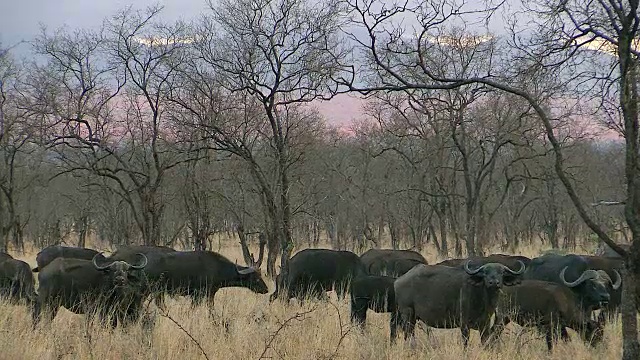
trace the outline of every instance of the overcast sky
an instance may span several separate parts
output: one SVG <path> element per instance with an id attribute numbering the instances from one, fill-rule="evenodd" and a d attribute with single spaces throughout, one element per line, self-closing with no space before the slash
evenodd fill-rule
<path id="1" fill-rule="evenodd" d="M 10 46 L 22 40 L 30 40 L 39 33 L 40 23 L 52 30 L 63 26 L 70 28 L 86 28 L 99 25 L 104 19 L 129 5 L 134 4 L 136 8 L 141 9 L 147 6 L 159 3 L 166 6 L 160 17 L 168 20 L 185 19 L 191 19 L 202 13 L 206 8 L 206 0 L 167 0 L 161 1 L 147 0 L 1 0 L 2 4 L 0 14 L 0 40 L 5 47 Z"/>
<path id="2" fill-rule="evenodd" d="M 4 48 L 23 41 L 29 41 L 39 34 L 41 24 L 52 30 L 62 27 L 73 29 L 89 28 L 100 25 L 104 19 L 114 14 L 132 3 L 138 9 L 158 3 L 164 5 L 164 9 L 160 15 L 162 19 L 169 21 L 193 19 L 207 10 L 206 0 L 166 0 L 162 1 L 148 0 L 6 0 L 0 0 L 2 4 L 0 14 L 0 42 Z M 360 115 L 360 103 L 347 96 L 341 96 L 329 103 L 319 105 L 319 109 L 332 124 L 347 126 L 352 118 Z M 18 54 L 25 54 L 28 49 L 27 45 L 20 45 L 12 51 Z"/>

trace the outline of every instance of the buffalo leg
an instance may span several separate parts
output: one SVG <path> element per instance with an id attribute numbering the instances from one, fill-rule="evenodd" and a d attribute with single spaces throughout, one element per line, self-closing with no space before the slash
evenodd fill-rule
<path id="1" fill-rule="evenodd" d="M 546 331 L 546 333 L 545 337 L 549 353 L 550 352 L 551 352 L 553 348 L 553 336 L 550 329 Z"/>
<path id="2" fill-rule="evenodd" d="M 571 340 L 569 335 L 565 326 L 562 326 L 560 330 L 561 337 L 563 341 L 568 342 Z"/>
<path id="3" fill-rule="evenodd" d="M 33 305 L 32 309 L 32 313 L 33 327 L 35 328 L 37 324 L 41 321 L 42 315 L 43 310 L 41 301 L 37 300 L 36 301 Z"/>
<path id="4" fill-rule="evenodd" d="M 500 325 L 492 327 L 488 324 L 486 325 L 481 327 L 480 330 L 481 344 L 486 345 L 492 346 L 496 337 L 496 334 L 494 334 L 494 330 L 498 331 L 498 328 Z"/>
<path id="5" fill-rule="evenodd" d="M 394 310 L 391 314 L 390 321 L 390 341 L 391 343 L 395 343 L 397 336 L 397 330 L 398 326 L 401 326 L 401 317 L 399 313 L 399 312 Z"/>
<path id="6" fill-rule="evenodd" d="M 504 329 L 512 320 L 507 316 L 496 314 L 496 319 L 494 325 L 490 328 L 489 333 L 489 337 L 488 337 L 490 342 L 494 343 L 499 340 Z"/>
<path id="7" fill-rule="evenodd" d="M 541 330 L 545 331 L 545 338 L 549 352 L 551 352 L 553 348 L 554 342 L 557 341 L 557 329 L 555 329 L 551 326 L 549 326 L 545 329 L 541 329 Z"/>
<path id="8" fill-rule="evenodd" d="M 218 289 L 214 289 L 209 293 L 207 302 L 208 308 L 209 313 L 210 317 L 214 317 L 215 313 L 214 309 L 215 299 L 214 300 L 217 290 Z"/>
<path id="9" fill-rule="evenodd" d="M 59 307 L 50 306 L 45 303 L 43 306 L 39 300 L 34 306 L 32 315 L 33 319 L 33 323 L 34 329 L 36 325 L 44 320 L 48 325 L 54 319 L 57 314 Z"/>
<path id="10" fill-rule="evenodd" d="M 468 346 L 468 342 L 470 337 L 470 329 L 468 325 L 467 324 L 463 324 L 460 328 L 461 330 L 461 334 L 462 336 L 464 349 L 466 350 Z"/>
<path id="11" fill-rule="evenodd" d="M 359 325 L 363 330 L 366 322 L 366 315 L 369 305 L 369 299 L 365 298 L 357 298 L 351 297 L 351 322 L 358 325 Z"/>
<path id="12" fill-rule="evenodd" d="M 406 342 L 410 337 L 413 341 L 415 331 L 416 321 L 415 312 L 413 308 L 407 308 L 400 312 L 401 320 L 400 319 L 401 327 L 404 333 L 404 338 Z"/>

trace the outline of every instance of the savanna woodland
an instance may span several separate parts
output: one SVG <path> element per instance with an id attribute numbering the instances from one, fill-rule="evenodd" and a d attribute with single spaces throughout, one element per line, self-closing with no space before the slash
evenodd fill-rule
<path id="1" fill-rule="evenodd" d="M 434 329 L 420 321 L 413 341 L 389 341 L 389 314 L 371 312 L 365 329 L 349 321 L 350 296 L 270 302 L 267 295 L 233 287 L 218 292 L 214 311 L 178 296 L 168 298 L 167 307 L 150 305 L 137 323 L 112 329 L 62 309 L 52 323 L 32 325 L 30 305 L 0 302 L 0 358 L 151 358 L 155 359 L 212 358 L 356 359 L 407 358 L 545 359 L 550 358 L 639 359 L 636 287 L 640 280 L 640 132 L 638 107 L 640 19 L 638 0 L 318 0 L 209 0 L 202 16 L 170 23 L 162 20 L 162 7 L 127 7 L 87 28 L 45 29 L 27 44 L 29 54 L 17 54 L 11 43 L 0 47 L 0 250 L 35 267 L 37 251 L 51 245 L 93 248 L 106 254 L 130 245 L 163 246 L 186 251 L 212 251 L 222 254 L 244 272 L 260 269 L 271 293 L 293 272 L 288 259 L 305 248 L 347 250 L 359 255 L 370 249 L 410 249 L 420 253 L 432 264 L 449 258 L 475 258 L 497 253 L 536 257 L 545 254 L 595 254 L 596 248 L 607 248 L 623 260 L 620 314 L 604 325 L 603 341 L 596 345 L 585 343 L 573 331 L 549 353 L 544 344 L 544 332 L 514 324 L 508 325 L 499 342 L 486 344 L 473 329 L 469 346 L 462 345 L 459 329 Z M 334 97 L 350 98 L 363 106 L 348 126 L 338 125 L 318 110 L 318 104 L 330 108 Z"/>

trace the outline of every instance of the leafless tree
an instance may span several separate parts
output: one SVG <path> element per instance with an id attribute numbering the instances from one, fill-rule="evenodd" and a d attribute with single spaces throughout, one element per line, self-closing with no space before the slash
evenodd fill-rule
<path id="1" fill-rule="evenodd" d="M 9 244 L 10 236 L 16 249 L 23 249 L 23 229 L 27 220 L 21 217 L 19 209 L 21 198 L 36 179 L 37 175 L 38 149 L 34 144 L 35 139 L 31 129 L 30 113 L 21 108 L 20 83 L 23 77 L 21 68 L 15 62 L 11 55 L 10 50 L 0 47 L 0 188 L 0 241 L 5 252 Z"/>
<path id="2" fill-rule="evenodd" d="M 145 245 L 159 242 L 164 205 L 162 187 L 166 174 L 179 164 L 193 159 L 189 144 L 177 142 L 171 128 L 171 118 L 164 105 L 167 83 L 181 60 L 181 50 L 184 44 L 179 41 L 186 28 L 180 23 L 170 26 L 157 24 L 153 21 L 162 8 L 155 7 L 142 11 L 125 10 L 107 21 L 99 33 L 83 32 L 70 33 L 61 30 L 53 34 L 44 32 L 36 43 L 36 50 L 49 61 L 43 66 L 36 66 L 32 80 L 32 108 L 47 118 L 50 146 L 58 152 L 65 172 L 86 172 L 108 181 L 100 182 L 129 206 Z"/>
<path id="3" fill-rule="evenodd" d="M 274 251 L 281 250 L 281 271 L 286 274 L 288 259 L 293 248 L 291 231 L 290 176 L 289 168 L 298 160 L 291 152 L 289 135 L 292 126 L 297 126 L 298 119 L 290 113 L 297 111 L 297 104 L 329 97 L 338 90 L 332 79 L 345 70 L 343 62 L 348 54 L 337 36 L 342 8 L 338 3 L 313 3 L 301 0 L 261 1 L 246 0 L 238 2 L 226 1 L 208 3 L 212 12 L 200 25 L 200 29 L 194 37 L 204 66 L 208 67 L 210 73 L 217 73 L 223 76 L 219 84 L 229 91 L 240 91 L 248 96 L 261 107 L 261 113 L 266 121 L 265 135 L 273 149 L 277 179 L 275 191 L 265 186 L 267 182 L 259 172 L 253 172 L 262 188 L 272 227 L 271 234 L 276 240 L 269 248 L 268 268 L 273 271 Z M 225 140 L 227 148 L 230 142 Z"/>

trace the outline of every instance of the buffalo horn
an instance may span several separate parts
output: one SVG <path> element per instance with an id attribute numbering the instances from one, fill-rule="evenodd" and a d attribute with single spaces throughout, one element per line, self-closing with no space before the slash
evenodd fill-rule
<path id="1" fill-rule="evenodd" d="M 103 266 L 98 265 L 96 260 L 97 260 L 98 257 L 105 257 L 101 254 L 103 253 L 101 252 L 93 256 L 92 262 L 94 266 L 97 270 L 104 270 L 108 268 L 112 264 L 108 264 Z"/>
<path id="2" fill-rule="evenodd" d="M 616 275 L 616 279 L 615 283 L 612 284 L 612 288 L 615 290 L 619 289 L 622 283 L 622 279 L 620 274 L 617 270 L 613 270 Z"/>
<path id="3" fill-rule="evenodd" d="M 237 268 L 237 272 L 242 275 L 246 275 L 251 273 L 256 272 L 256 269 L 252 267 L 250 267 L 243 269 Z"/>
<path id="4" fill-rule="evenodd" d="M 486 264 L 481 266 L 474 270 L 469 269 L 469 265 L 471 261 L 472 260 L 467 260 L 464 265 L 464 270 L 470 275 L 474 275 L 481 271 L 486 265 Z"/>
<path id="5" fill-rule="evenodd" d="M 598 275 L 595 271 L 590 269 L 583 272 L 578 279 L 572 282 L 570 282 L 566 281 L 565 277 L 565 273 L 568 266 L 565 266 L 561 272 L 560 274 L 560 278 L 565 285 L 569 287 L 573 287 L 577 286 L 586 280 L 591 279 L 592 279 L 598 276 Z"/>
<path id="6" fill-rule="evenodd" d="M 526 265 L 521 260 L 517 260 L 517 261 L 520 265 L 520 269 L 518 271 L 514 271 L 512 270 L 507 266 L 504 267 L 507 271 L 514 275 L 519 275 L 523 274 L 526 268 Z"/>
<path id="7" fill-rule="evenodd" d="M 141 257 L 141 264 L 137 265 L 135 265 L 131 264 L 131 268 L 136 269 L 142 269 L 147 265 L 148 261 L 148 259 L 145 254 L 139 253 L 135 254 L 138 255 Z"/>

